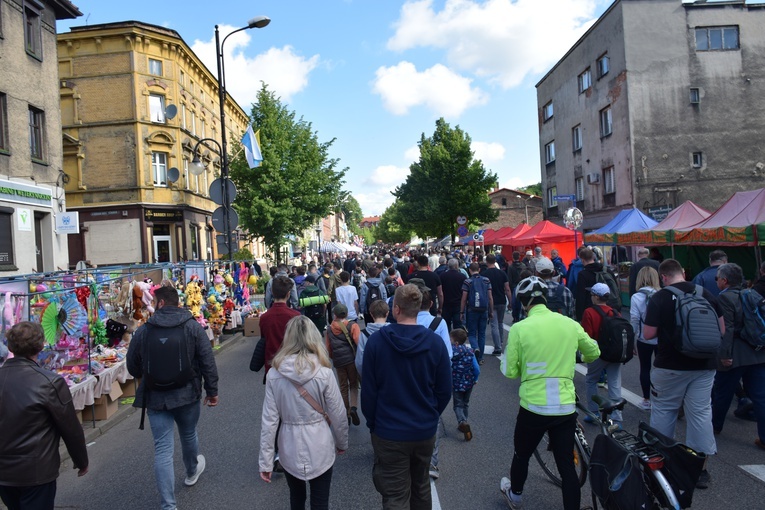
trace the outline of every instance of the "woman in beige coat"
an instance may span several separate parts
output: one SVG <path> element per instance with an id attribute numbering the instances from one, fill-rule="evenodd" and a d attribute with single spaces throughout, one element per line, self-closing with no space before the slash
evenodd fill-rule
<path id="1" fill-rule="evenodd" d="M 263 405 L 259 463 L 260 477 L 269 484 L 274 466 L 275 444 L 278 430 L 279 461 L 284 469 L 290 491 L 291 509 L 304 509 L 306 498 L 306 482 L 310 484 L 312 510 L 327 509 L 328 505 L 332 471 L 336 453 L 341 454 L 348 448 L 348 425 L 345 408 L 328 355 L 320 334 L 313 323 L 306 316 L 298 316 L 288 322 L 283 343 L 272 361 L 272 368 L 266 376 L 266 393 Z M 301 397 L 298 386 L 303 387 L 326 414 L 326 418 L 305 398 Z"/>

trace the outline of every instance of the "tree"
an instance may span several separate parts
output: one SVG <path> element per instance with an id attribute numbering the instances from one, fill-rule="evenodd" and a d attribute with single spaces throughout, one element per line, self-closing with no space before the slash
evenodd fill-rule
<path id="1" fill-rule="evenodd" d="M 359 202 L 347 191 L 341 192 L 339 209 L 344 215 L 346 225 L 351 233 L 355 234 L 359 234 L 361 230 L 360 224 L 363 218 L 363 214 Z"/>
<path id="2" fill-rule="evenodd" d="M 442 118 L 437 120 L 435 133 L 427 139 L 423 133 L 419 142 L 420 160 L 410 165 L 410 173 L 406 181 L 393 192 L 397 199 L 396 216 L 404 230 L 411 230 L 423 237 L 442 237 L 450 233 L 454 239 L 457 227 L 456 216 L 466 216 L 474 224 L 490 223 L 498 217 L 498 211 L 492 208 L 488 193 L 498 180 L 496 174 L 486 170 L 481 161 L 473 158 L 470 137 L 458 127 L 452 128 Z"/>
<path id="3" fill-rule="evenodd" d="M 406 242 L 410 240 L 413 232 L 402 225 L 402 220 L 400 216 L 399 205 L 398 200 L 385 210 L 376 229 L 376 235 L 378 239 L 385 243 L 395 243 Z"/>
<path id="4" fill-rule="evenodd" d="M 249 233 L 251 237 L 261 237 L 277 256 L 277 264 L 280 260 L 280 247 L 289 235 L 299 236 L 319 219 L 329 214 L 339 204 L 340 192 L 346 170 L 337 170 L 338 160 L 329 157 L 329 150 L 334 141 L 320 142 L 310 123 L 289 110 L 264 83 L 251 110 L 252 129 L 260 131 L 261 150 L 264 158 L 261 166 L 250 170 L 242 153 L 230 164 L 230 175 L 237 188 L 237 196 L 234 206 L 239 215 L 240 223 Z"/>
<path id="5" fill-rule="evenodd" d="M 377 241 L 379 238 L 377 235 L 377 229 L 374 227 L 365 227 L 360 230 L 360 234 L 364 240 L 365 246 L 371 246 L 377 243 Z"/>
<path id="6" fill-rule="evenodd" d="M 519 188 L 517 190 L 533 195 L 542 197 L 542 187 L 541 183 L 534 184 L 527 186 Z"/>

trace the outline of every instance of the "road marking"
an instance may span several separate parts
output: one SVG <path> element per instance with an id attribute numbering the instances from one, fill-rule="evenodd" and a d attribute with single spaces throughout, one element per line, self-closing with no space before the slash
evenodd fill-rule
<path id="1" fill-rule="evenodd" d="M 765 465 L 740 465 L 739 467 L 743 470 L 757 478 L 762 481 L 765 481 Z"/>
<path id="2" fill-rule="evenodd" d="M 434 510 L 441 510 L 440 500 L 439 500 L 435 483 L 435 480 L 431 478 L 430 484 L 431 486 L 432 508 Z"/>

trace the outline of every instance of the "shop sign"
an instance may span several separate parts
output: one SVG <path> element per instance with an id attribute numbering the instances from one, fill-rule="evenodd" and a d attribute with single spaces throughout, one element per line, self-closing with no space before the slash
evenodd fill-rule
<path id="1" fill-rule="evenodd" d="M 648 208 L 648 215 L 656 221 L 663 221 L 673 209 L 673 206 L 669 205 L 663 205 L 665 206 L 660 206 Z"/>
<path id="2" fill-rule="evenodd" d="M 11 181 L 0 181 L 0 200 L 19 203 L 51 207 L 51 193 L 49 189 L 37 186 Z"/>
<path id="3" fill-rule="evenodd" d="M 75 211 L 70 212 L 66 212 L 55 214 L 55 229 L 57 234 L 80 234 L 79 225 L 79 213 Z"/>
<path id="4" fill-rule="evenodd" d="M 183 210 L 166 210 L 144 209 L 145 220 L 153 222 L 156 221 L 170 221 L 174 222 L 183 221 Z"/>
<path id="5" fill-rule="evenodd" d="M 18 231 L 23 231 L 32 232 L 32 214 L 30 209 L 21 208 L 17 208 L 16 211 Z"/>

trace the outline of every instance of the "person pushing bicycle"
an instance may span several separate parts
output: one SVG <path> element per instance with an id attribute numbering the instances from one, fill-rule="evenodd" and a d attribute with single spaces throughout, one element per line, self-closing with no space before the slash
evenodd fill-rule
<path id="1" fill-rule="evenodd" d="M 581 493 L 573 458 L 576 418 L 576 396 L 574 380 L 577 350 L 581 352 L 582 360 L 588 363 L 599 358 L 600 352 L 597 344 L 576 321 L 550 310 L 546 307 L 547 285 L 538 277 L 532 276 L 521 281 L 518 285 L 516 296 L 529 316 L 511 327 L 504 357 L 501 363 L 501 371 L 508 378 L 520 378 L 520 406 L 514 434 L 514 453 L 509 478 L 502 477 L 500 488 L 511 510 L 523 509 L 522 492 L 528 473 L 529 460 L 547 431 L 561 480 L 564 510 L 579 510 Z"/>

